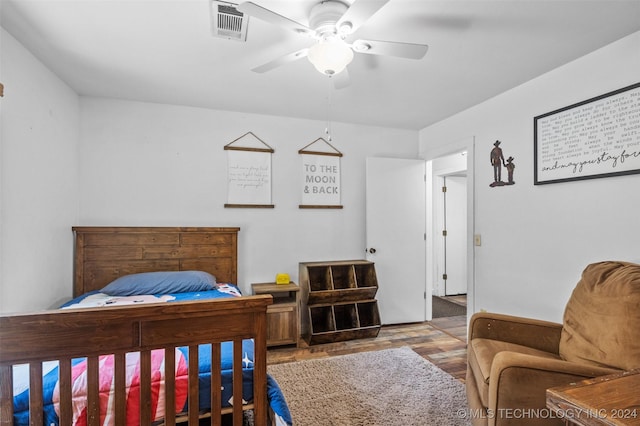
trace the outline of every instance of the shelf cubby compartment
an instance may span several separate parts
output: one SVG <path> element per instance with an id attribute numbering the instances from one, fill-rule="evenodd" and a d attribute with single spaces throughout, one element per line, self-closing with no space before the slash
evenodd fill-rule
<path id="1" fill-rule="evenodd" d="M 353 265 L 354 269 L 354 273 L 356 280 L 357 291 L 359 295 L 359 299 L 373 299 L 377 293 L 378 287 L 377 277 L 374 264 L 372 263 L 360 263 Z"/>
<path id="2" fill-rule="evenodd" d="M 311 320 L 311 333 L 315 334 L 331 332 L 336 330 L 332 306 L 316 306 L 314 307 L 310 307 L 309 309 Z"/>
<path id="3" fill-rule="evenodd" d="M 359 321 L 360 327 L 380 327 L 381 323 L 377 304 L 378 303 L 374 300 L 366 302 L 361 302 L 357 304 L 357 310 Z"/>
<path id="4" fill-rule="evenodd" d="M 370 263 L 358 264 L 353 265 L 356 280 L 356 284 L 358 288 L 366 288 L 370 287 L 377 288 L 378 286 L 376 273 L 375 269 L 374 264 Z"/>
<path id="5" fill-rule="evenodd" d="M 335 320 L 336 330 L 342 330 L 355 329 L 359 328 L 359 323 L 357 313 L 356 304 L 341 304 L 339 305 L 333 305 L 334 315 Z"/>
<path id="6" fill-rule="evenodd" d="M 308 280 L 309 288 L 311 292 L 315 292 L 328 291 L 333 290 L 330 267 L 326 266 L 311 266 L 307 269 L 308 273 Z"/>
<path id="7" fill-rule="evenodd" d="M 333 290 L 338 290 L 351 289 L 356 288 L 356 280 L 353 265 L 349 264 L 344 265 L 333 265 L 330 267 L 331 273 L 331 277 L 333 285 Z"/>

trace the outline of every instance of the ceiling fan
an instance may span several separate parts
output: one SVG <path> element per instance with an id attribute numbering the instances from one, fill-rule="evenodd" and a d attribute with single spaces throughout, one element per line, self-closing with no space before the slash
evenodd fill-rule
<path id="1" fill-rule="evenodd" d="M 253 69 L 254 72 L 263 73 L 306 56 L 319 72 L 332 77 L 340 73 L 347 75 L 346 66 L 352 61 L 354 53 L 391 56 L 413 59 L 422 59 L 428 50 L 428 45 L 408 43 L 359 39 L 349 42 L 350 36 L 354 33 L 371 17 L 390 0 L 356 0 L 350 5 L 340 0 L 323 0 L 313 6 L 310 12 L 308 26 L 295 21 L 249 1 L 239 4 L 237 10 L 248 15 L 285 28 L 314 39 L 316 43 L 311 46 L 277 58 Z M 348 76 L 341 81 L 348 81 Z"/>

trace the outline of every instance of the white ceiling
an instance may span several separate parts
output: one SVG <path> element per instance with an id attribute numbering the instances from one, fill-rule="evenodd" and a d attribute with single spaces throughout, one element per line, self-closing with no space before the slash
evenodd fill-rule
<path id="1" fill-rule="evenodd" d="M 415 129 L 420 129 L 485 100 L 634 32 L 640 31 L 640 1 L 529 0 L 391 0 L 357 31 L 358 38 L 429 44 L 429 51 L 423 60 L 414 60 L 358 54 L 349 67 L 351 86 L 335 91 L 329 78 L 319 74 L 305 58 L 263 74 L 253 73 L 251 69 L 277 57 L 310 45 L 310 39 L 255 18 L 250 18 L 247 42 L 241 42 L 212 37 L 209 0 L 2 0 L 2 26 L 77 92 L 82 95 L 108 97 L 254 113 Z M 258 4 L 306 25 L 309 10 L 318 0 L 253 0 Z"/>

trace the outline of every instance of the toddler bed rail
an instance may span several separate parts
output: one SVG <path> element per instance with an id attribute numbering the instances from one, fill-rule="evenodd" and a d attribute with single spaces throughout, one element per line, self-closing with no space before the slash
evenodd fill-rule
<path id="1" fill-rule="evenodd" d="M 197 425 L 202 414 L 199 404 L 198 356 L 199 345 L 210 344 L 212 364 L 210 393 L 211 423 L 218 426 L 224 413 L 231 411 L 234 426 L 243 425 L 243 409 L 253 408 L 255 426 L 266 426 L 268 416 L 266 358 L 266 308 L 272 301 L 271 296 L 251 296 L 247 297 L 129 306 L 106 307 L 99 309 L 77 309 L 46 311 L 41 313 L 5 315 L 0 317 L 0 425 L 12 425 L 14 421 L 14 368 L 27 364 L 29 373 L 29 422 L 33 425 L 45 425 L 43 394 L 43 365 L 55 360 L 58 366 L 57 405 L 55 410 L 61 425 L 71 425 L 77 402 L 72 399 L 73 387 L 77 385 L 74 375 L 74 360 L 86 357 L 86 415 L 86 425 L 102 425 L 106 416 L 113 416 L 110 424 L 127 425 L 127 417 L 134 416 L 141 425 L 151 425 L 159 410 L 165 425 L 174 425 L 183 415 L 179 400 L 177 380 L 175 376 L 178 347 L 187 348 L 186 414 L 189 425 Z M 222 342 L 233 342 L 232 408 L 222 409 L 221 393 L 220 350 Z M 250 373 L 253 377 L 253 400 L 243 407 L 242 401 L 243 375 L 243 356 L 242 343 L 244 339 L 254 339 L 254 359 Z M 113 378 L 112 393 L 105 402 L 99 391 L 100 375 L 99 363 L 103 362 L 104 355 L 113 355 Z M 128 395 L 126 382 L 127 354 L 139 353 L 139 383 L 131 385 Z M 165 376 L 161 384 L 152 384 L 158 373 L 152 361 L 158 349 L 164 352 L 162 372 Z M 129 400 L 134 392 L 140 401 L 133 414 Z"/>

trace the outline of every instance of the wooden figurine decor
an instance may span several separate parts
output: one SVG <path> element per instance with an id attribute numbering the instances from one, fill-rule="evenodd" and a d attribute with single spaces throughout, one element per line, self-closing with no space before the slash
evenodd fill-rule
<path id="1" fill-rule="evenodd" d="M 494 147 L 490 153 L 490 161 L 493 168 L 493 181 L 490 185 L 490 187 L 498 187 L 515 184 L 513 178 L 515 166 L 513 162 L 514 158 L 510 156 L 506 161 L 501 147 L 500 149 L 501 141 L 497 140 L 493 143 Z M 507 182 L 503 181 L 502 176 L 502 167 L 506 167 L 508 178 Z"/>

